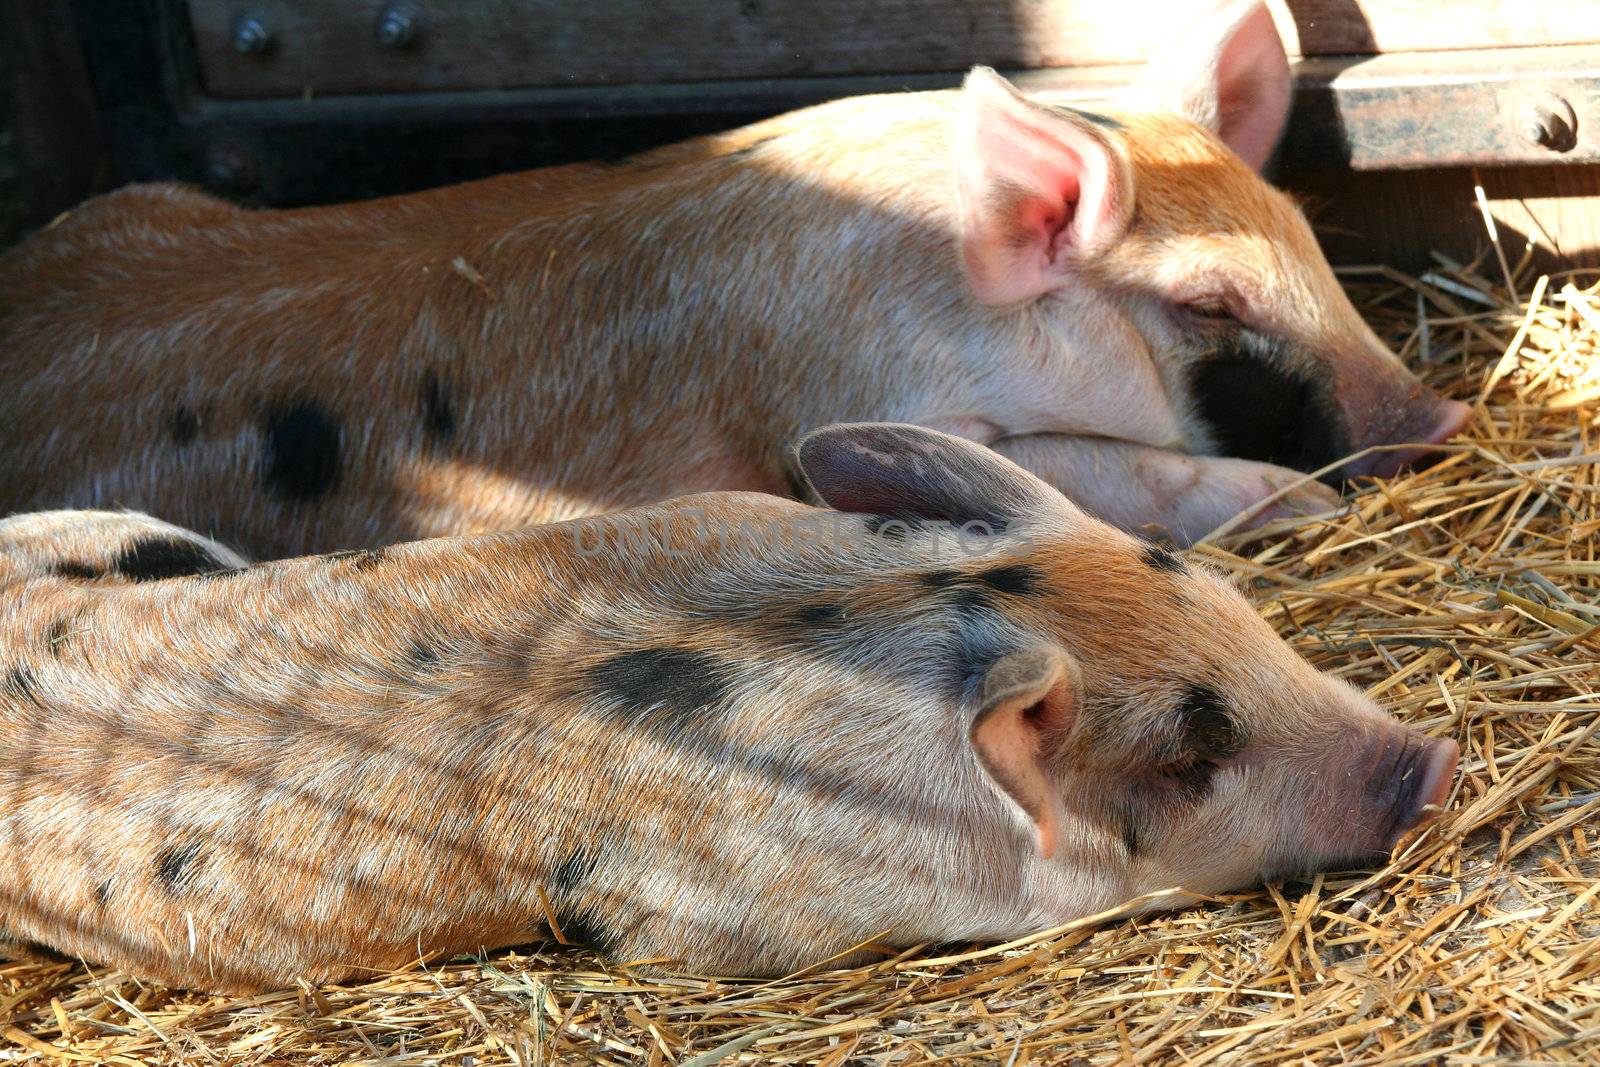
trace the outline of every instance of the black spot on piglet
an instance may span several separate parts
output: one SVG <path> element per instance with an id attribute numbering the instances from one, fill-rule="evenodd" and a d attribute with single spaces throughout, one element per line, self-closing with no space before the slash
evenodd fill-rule
<path id="1" fill-rule="evenodd" d="M 1184 562 L 1170 550 L 1160 545 L 1151 544 L 1145 549 L 1141 556 L 1142 561 L 1151 568 L 1168 573 L 1180 574 L 1185 573 L 1186 569 Z"/>
<path id="2" fill-rule="evenodd" d="M 591 884 L 598 861 L 594 853 L 587 847 L 579 845 L 566 855 L 554 870 L 545 888 L 548 894 L 555 902 L 555 919 L 560 928 L 562 938 L 569 943 L 589 947 L 603 953 L 613 952 L 618 940 L 592 908 L 578 903 L 587 892 L 592 890 Z"/>
<path id="3" fill-rule="evenodd" d="M 52 573 L 60 577 L 77 580 L 96 580 L 104 577 L 104 571 L 97 567 L 78 561 L 58 561 L 51 568 Z"/>
<path id="4" fill-rule="evenodd" d="M 1123 820 L 1121 834 L 1122 842 L 1129 857 L 1136 857 L 1140 854 L 1141 844 L 1140 832 L 1138 822 L 1130 816 Z"/>
<path id="5" fill-rule="evenodd" d="M 172 536 L 153 536 L 140 539 L 123 550 L 113 564 L 113 570 L 135 582 L 142 582 L 197 575 L 227 569 L 224 564 L 202 546 L 192 541 Z"/>
<path id="6" fill-rule="evenodd" d="M 1235 755 L 1243 748 L 1245 740 L 1223 697 L 1213 688 L 1203 685 L 1189 685 L 1185 689 L 1179 712 L 1182 719 L 1182 743 L 1186 752 L 1208 761 L 1227 759 Z"/>
<path id="7" fill-rule="evenodd" d="M 439 667 L 441 659 L 439 652 L 430 644 L 420 639 L 411 642 L 403 657 L 405 671 L 409 674 L 431 672 Z"/>
<path id="8" fill-rule="evenodd" d="M 36 690 L 34 675 L 27 667 L 19 666 L 11 671 L 0 684 L 0 691 L 32 704 L 39 705 L 39 698 Z"/>
<path id="9" fill-rule="evenodd" d="M 1290 360 L 1270 342 L 1239 338 L 1221 344 L 1215 353 L 1194 367 L 1191 387 L 1201 418 L 1211 426 L 1220 454 L 1310 471 L 1334 462 L 1351 451 L 1341 413 L 1331 397 L 1331 383 L 1325 373 L 1319 378 L 1308 377 L 1301 371 L 1288 369 Z M 1336 484 L 1341 478 L 1335 471 L 1324 478 Z"/>
<path id="10" fill-rule="evenodd" d="M 571 944 L 586 946 L 604 955 L 613 954 L 618 943 L 617 937 L 589 911 L 580 911 L 564 915 L 558 914 L 557 919 L 560 925 L 563 938 Z"/>
<path id="11" fill-rule="evenodd" d="M 196 842 L 164 849 L 155 859 L 155 878 L 164 891 L 171 895 L 177 895 L 187 889 L 194 876 L 193 865 L 199 855 L 200 847 Z"/>
<path id="12" fill-rule="evenodd" d="M 1042 579 L 1038 570 L 1025 564 L 1013 564 L 999 566 L 977 573 L 974 577 L 979 581 L 1003 593 L 1020 596 L 1029 596 L 1037 594 L 1040 590 Z"/>
<path id="13" fill-rule="evenodd" d="M 596 865 L 596 859 L 589 849 L 579 845 L 565 857 L 553 873 L 548 889 L 552 897 L 558 900 L 569 900 L 582 891 L 591 879 Z"/>
<path id="14" fill-rule="evenodd" d="M 615 701 L 629 711 L 648 708 L 662 709 L 677 717 L 693 717 L 722 700 L 728 689 L 725 666 L 717 658 L 705 653 L 671 648 L 646 648 L 615 655 L 595 665 L 589 672 L 589 682 L 598 693 Z"/>
<path id="15" fill-rule="evenodd" d="M 938 569 L 920 574 L 917 579 L 927 587 L 947 594 L 947 601 L 959 611 L 985 610 L 993 607 L 987 592 L 968 581 L 961 572 L 949 569 Z M 973 577 L 980 581 L 984 580 L 982 575 Z"/>
<path id="16" fill-rule="evenodd" d="M 455 435 L 457 423 L 455 407 L 450 393 L 437 375 L 430 371 L 424 377 L 422 391 L 422 411 L 424 428 L 429 439 L 436 444 L 447 444 Z"/>
<path id="17" fill-rule="evenodd" d="M 1236 755 L 1245 746 L 1246 738 L 1221 694 L 1210 686 L 1193 684 L 1185 687 L 1178 709 L 1178 731 L 1161 773 L 1176 785 L 1185 802 L 1198 803 L 1210 792 L 1214 778 L 1222 763 Z"/>
<path id="18" fill-rule="evenodd" d="M 840 605 L 832 603 L 814 603 L 795 609 L 791 617 L 796 627 L 803 632 L 837 626 L 844 621 L 844 610 Z"/>
<path id="19" fill-rule="evenodd" d="M 200 428 L 199 418 L 190 407 L 179 405 L 168 415 L 167 430 L 175 445 L 182 447 L 192 443 L 198 436 Z"/>
<path id="20" fill-rule="evenodd" d="M 268 492 L 286 501 L 303 502 L 314 500 L 326 494 L 338 481 L 340 466 L 341 431 L 337 422 L 318 406 L 302 400 L 267 412 L 263 425 L 264 449 L 262 464 L 262 485 Z"/>

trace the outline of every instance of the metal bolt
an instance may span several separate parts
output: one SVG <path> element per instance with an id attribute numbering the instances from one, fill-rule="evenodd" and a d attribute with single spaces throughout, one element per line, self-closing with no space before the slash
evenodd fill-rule
<path id="1" fill-rule="evenodd" d="M 1520 119 L 1521 134 L 1529 143 L 1558 152 L 1567 152 L 1574 148 L 1577 142 L 1576 128 L 1577 124 L 1576 114 L 1565 99 L 1552 95 L 1548 99 L 1529 106 Z"/>
<path id="2" fill-rule="evenodd" d="M 250 153 L 238 145 L 220 143 L 211 146 L 207 153 L 204 168 L 204 179 L 207 185 L 216 191 L 230 193 L 243 193 L 254 187 L 257 181 L 256 163 Z"/>
<path id="3" fill-rule="evenodd" d="M 261 17 L 252 13 L 247 13 L 238 17 L 233 25 L 232 44 L 235 51 L 243 55 L 259 55 L 267 51 L 272 45 L 272 33 Z"/>
<path id="4" fill-rule="evenodd" d="M 381 12 L 376 29 L 376 37 L 379 43 L 385 47 L 397 49 L 404 48 L 414 43 L 420 31 L 420 19 L 414 8 L 408 4 L 392 4 Z"/>

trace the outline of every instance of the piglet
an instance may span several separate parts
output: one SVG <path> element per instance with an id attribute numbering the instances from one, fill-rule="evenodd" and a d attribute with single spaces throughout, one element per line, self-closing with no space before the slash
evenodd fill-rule
<path id="1" fill-rule="evenodd" d="M 1242 510 L 1258 518 L 1331 509 L 1337 494 L 1298 473 L 1331 467 L 1330 480 L 1390 474 L 1463 428 L 1472 410 L 1429 391 L 1374 334 L 1347 299 L 1298 207 L 1258 174 L 1288 117 L 1290 82 L 1285 52 L 1264 6 L 1230 2 L 1184 33 L 1123 96 L 1090 113 L 1025 96 L 991 70 L 975 69 L 960 90 L 849 98 L 607 165 L 563 166 L 364 203 L 254 212 L 172 184 L 136 186 L 94 200 L 0 259 L 0 512 L 128 505 L 219 536 L 256 556 L 277 557 L 548 522 L 708 490 L 786 490 L 785 445 L 816 425 L 868 419 L 918 423 L 995 447 L 1113 525 L 1193 541 Z"/>
<path id="2" fill-rule="evenodd" d="M 713 493 L 562 524 L 246 566 L 218 544 L 139 514 L 65 511 L 0 522 L 0 924 L 8 936 L 173 984 L 236 992 L 357 977 L 431 953 L 486 949 L 559 934 L 622 959 L 667 958 L 704 973 L 771 975 L 829 958 L 880 934 L 885 945 L 1013 938 L 1173 885 L 1204 894 L 1325 867 L 1375 863 L 1449 791 L 1458 747 L 1404 727 L 1349 686 L 1311 668 L 1215 573 L 1092 519 L 1032 474 L 972 442 L 905 424 L 825 427 L 800 442 L 796 465 L 828 510 L 757 493 Z"/>

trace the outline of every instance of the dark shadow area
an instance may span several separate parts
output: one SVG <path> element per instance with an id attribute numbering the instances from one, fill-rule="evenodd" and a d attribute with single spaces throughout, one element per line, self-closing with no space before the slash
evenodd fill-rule
<path id="1" fill-rule="evenodd" d="M 751 0 L 738 5 L 679 4 L 508 5 L 477 3 L 414 5 L 421 13 L 413 38 L 395 47 L 373 39 L 379 5 L 263 3 L 229 24 L 233 9 L 168 0 L 78 0 L 53 6 L 47 19 L 10 0 L 0 8 L 0 36 L 12 36 L 17 56 L 49 56 L 50 91 L 26 89 L 18 116 L 74 145 L 71 167 L 38 168 L 38 194 L 25 197 L 31 226 L 93 192 L 134 181 L 178 178 L 248 203 L 282 206 L 338 202 L 410 191 L 534 167 L 621 156 L 861 91 L 953 86 L 974 61 L 1009 67 L 1033 65 L 1021 16 L 1009 5 L 923 2 L 900 5 L 837 4 L 826 13 Z M 242 54 L 239 20 L 254 13 L 266 42 L 258 54 Z M 113 162 L 108 174 L 91 163 L 95 150 Z M 848 73 L 858 68 L 885 72 L 877 78 Z M 699 21 L 717 32 L 697 41 Z"/>
<path id="2" fill-rule="evenodd" d="M 1286 163 L 1317 157 L 1328 169 L 1347 170 L 1350 159 L 1348 136 L 1337 101 L 1332 92 L 1302 92 L 1298 93 L 1292 120 L 1277 148 L 1268 174 L 1276 181 Z M 1356 0 L 1312 0 L 1291 0 L 1287 5 L 1302 46 L 1316 34 L 1325 44 L 1322 52 L 1346 53 L 1352 57 L 1347 61 L 1335 61 L 1324 77 L 1330 82 L 1339 68 L 1356 64 L 1376 47 L 1369 25 Z"/>
<path id="3" fill-rule="evenodd" d="M 22 203 L 20 187 L 20 154 L 9 120 L 9 98 L 6 60 L 0 55 L 0 251 L 8 247 L 20 237 L 23 229 Z"/>
<path id="4" fill-rule="evenodd" d="M 1377 43 L 1368 19 L 1356 0 L 1286 0 L 1285 4 L 1294 22 L 1301 42 L 1316 41 L 1315 48 L 1306 50 L 1315 54 L 1367 54 L 1376 51 Z"/>
<path id="5" fill-rule="evenodd" d="M 37 227 L 88 195 L 109 187 L 115 180 L 71 6 L 64 4 L 36 4 L 21 0 L 0 0 L 0 249 L 16 239 L 21 228 Z"/>

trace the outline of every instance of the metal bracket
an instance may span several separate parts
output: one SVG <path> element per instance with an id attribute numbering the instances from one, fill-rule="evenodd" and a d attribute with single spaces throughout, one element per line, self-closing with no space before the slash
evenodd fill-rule
<path id="1" fill-rule="evenodd" d="M 1282 146 L 1282 158 L 1298 168 L 1346 166 L 1357 170 L 1402 169 L 1449 166 L 1580 163 L 1600 160 L 1600 46 L 1582 45 L 1302 60 L 1295 68 L 1297 88 L 1294 116 Z"/>

